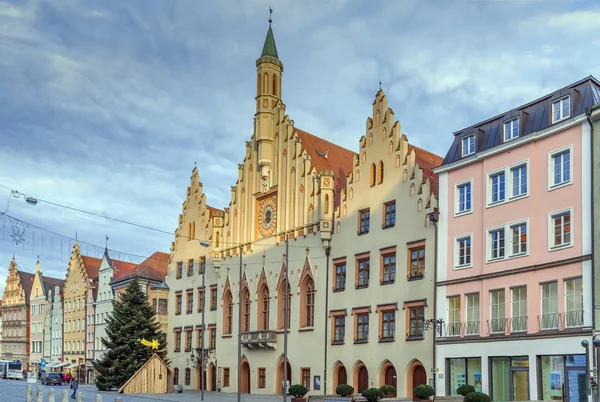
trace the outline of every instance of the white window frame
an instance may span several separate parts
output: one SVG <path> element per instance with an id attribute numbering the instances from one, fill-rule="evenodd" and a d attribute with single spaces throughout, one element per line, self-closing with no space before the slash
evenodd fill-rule
<path id="1" fill-rule="evenodd" d="M 448 329 L 452 325 L 458 325 L 458 333 L 447 334 L 447 336 L 460 336 L 461 331 L 460 329 L 461 323 L 462 299 L 462 295 L 455 295 L 446 297 L 447 309 L 446 314 Z M 451 311 L 454 313 L 458 310 L 458 321 L 450 320 L 451 315 Z M 458 308 L 456 308 L 456 304 L 453 305 L 453 309 L 450 308 L 450 299 L 458 299 Z M 452 314 L 453 319 L 455 314 Z"/>
<path id="2" fill-rule="evenodd" d="M 571 116 L 572 102 L 569 95 L 562 97 L 551 102 L 551 110 L 552 122 L 553 124 L 569 118 Z M 569 107 L 568 114 L 566 115 L 562 115 L 562 111 L 563 109 L 562 105 L 564 101 L 564 100 L 569 99 Z M 555 119 L 554 114 L 557 104 L 559 105 L 561 113 L 560 117 L 557 119 Z"/>
<path id="3" fill-rule="evenodd" d="M 558 284 L 558 280 L 553 280 L 545 282 L 539 284 L 540 306 L 540 317 L 542 321 L 541 330 L 553 330 L 558 329 L 559 324 L 557 318 L 557 327 L 543 327 L 543 318 L 544 314 L 559 314 L 559 297 L 558 290 L 559 292 Z M 543 289 L 544 285 L 550 285 L 552 284 L 556 284 L 556 312 L 544 312 L 543 306 L 544 304 L 544 300 L 549 300 L 550 298 L 544 299 L 544 294 Z"/>
<path id="4" fill-rule="evenodd" d="M 548 154 L 548 191 L 551 191 L 569 185 L 573 183 L 573 144 L 553 151 Z M 554 162 L 553 164 L 554 157 L 565 152 L 568 151 L 569 155 L 570 175 L 569 180 L 562 182 L 558 184 L 554 184 Z"/>
<path id="5" fill-rule="evenodd" d="M 473 242 L 473 233 L 469 233 L 467 234 L 459 235 L 454 238 L 454 269 L 457 270 L 471 268 L 473 267 L 473 249 L 474 251 Z M 470 260 L 468 264 L 459 265 L 459 251 L 460 253 L 459 241 L 470 238 Z"/>
<path id="6" fill-rule="evenodd" d="M 475 153 L 476 147 L 476 138 L 474 133 L 469 135 L 465 136 L 460 139 L 461 153 L 462 157 L 466 157 L 471 155 Z M 470 141 L 467 140 L 471 138 L 473 138 L 473 149 L 465 149 L 464 145 L 466 140 L 468 145 Z"/>
<path id="7" fill-rule="evenodd" d="M 465 335 L 479 335 L 481 330 L 480 318 L 481 316 L 481 297 L 479 292 L 472 293 L 466 294 L 465 295 L 466 314 L 465 331 Z M 476 323 L 476 331 L 469 331 L 474 328 L 469 323 Z M 470 312 L 473 313 L 475 312 L 476 309 L 476 314 L 472 314 L 474 319 L 470 320 L 469 319 Z M 475 307 L 473 301 L 473 300 L 475 297 L 477 302 Z"/>
<path id="8" fill-rule="evenodd" d="M 516 139 L 520 137 L 520 120 L 518 116 L 517 116 L 510 119 L 503 121 L 502 128 L 503 132 L 503 136 L 504 142 L 507 142 Z M 514 122 L 516 122 L 517 126 L 517 133 L 513 138 L 512 133 L 514 129 Z M 510 130 L 511 131 L 507 132 L 506 127 L 506 125 L 510 125 Z M 507 138 L 507 133 L 511 135 Z"/>
<path id="9" fill-rule="evenodd" d="M 489 172 L 486 176 L 486 208 L 490 208 L 523 198 L 529 197 L 530 191 L 530 166 L 529 159 L 526 159 L 500 169 Z M 525 166 L 527 176 L 526 179 L 526 183 L 527 191 L 524 193 L 515 195 L 513 188 L 514 181 L 513 180 L 513 170 Z M 504 179 L 505 195 L 503 200 L 496 201 L 492 202 L 492 191 L 493 193 L 492 178 L 496 175 L 500 174 L 504 173 L 505 181 Z"/>
<path id="10" fill-rule="evenodd" d="M 489 290 L 489 294 L 490 316 L 489 314 L 490 322 L 490 333 L 505 333 L 507 328 L 506 321 L 506 288 L 498 288 Z M 499 320 L 504 320 L 503 328 L 504 326 L 504 331 L 492 331 L 491 324 L 494 319 Z M 500 306 L 500 303 L 494 304 L 492 295 L 495 293 L 498 293 L 503 292 L 503 298 L 502 309 L 499 309 L 497 306 Z M 493 311 L 495 310 L 495 306 L 497 312 L 502 312 L 502 316 L 494 318 L 493 315 Z"/>
<path id="11" fill-rule="evenodd" d="M 510 259 L 524 257 L 529 255 L 531 246 L 530 229 L 529 218 L 524 219 L 493 227 L 487 228 L 486 233 L 486 263 L 493 263 Z M 512 227 L 523 224 L 526 224 L 527 246 L 527 251 L 524 253 L 513 253 Z M 504 255 L 503 257 L 492 258 L 491 248 L 492 244 L 491 233 L 500 229 L 504 229 L 505 238 Z"/>
<path id="12" fill-rule="evenodd" d="M 585 303 L 584 296 L 585 298 L 585 293 L 583 289 L 583 276 L 575 276 L 577 277 L 566 278 L 563 280 L 564 284 L 563 283 L 564 289 L 564 313 L 565 311 L 564 326 L 567 328 L 576 328 L 580 327 L 584 325 L 568 325 L 568 318 L 567 313 L 581 311 L 583 315 L 585 312 Z M 576 310 L 570 309 L 568 301 L 569 294 L 568 293 L 568 283 L 572 281 L 576 281 L 580 279 L 582 284 L 581 295 L 576 291 L 573 295 L 577 296 L 581 296 L 582 300 L 581 306 L 581 310 Z M 584 318 L 582 321 L 586 320 Z"/>
<path id="13" fill-rule="evenodd" d="M 511 296 L 511 324 L 510 329 L 511 333 L 514 332 L 527 332 L 529 323 L 528 312 L 528 302 L 527 297 L 529 293 L 527 285 L 518 285 L 510 288 Z M 514 325 L 512 321 L 516 318 L 520 318 L 525 316 L 525 327 L 521 329 L 521 328 L 515 330 Z M 525 315 L 521 315 L 515 316 L 515 306 L 519 310 L 521 310 L 521 306 L 524 302 L 525 306 Z M 520 290 L 524 288 L 525 290 L 525 296 L 523 300 Z M 519 300 L 515 302 L 515 294 L 518 290 Z"/>
<path id="14" fill-rule="evenodd" d="M 564 209 L 551 212 L 548 215 L 548 251 L 550 252 L 572 247 L 574 246 L 574 235 L 573 224 L 574 222 L 573 207 L 569 207 Z M 554 226 L 553 217 L 557 215 L 563 214 L 568 212 L 570 215 L 570 242 L 567 244 L 556 246 L 554 246 Z"/>
<path id="15" fill-rule="evenodd" d="M 473 204 L 474 206 L 473 197 L 473 182 L 472 178 L 471 178 L 455 184 L 454 199 L 454 215 L 455 217 L 464 215 L 469 214 L 473 212 Z M 470 187 L 470 209 L 465 209 L 464 211 L 460 211 L 460 188 L 467 185 L 471 186 Z"/>

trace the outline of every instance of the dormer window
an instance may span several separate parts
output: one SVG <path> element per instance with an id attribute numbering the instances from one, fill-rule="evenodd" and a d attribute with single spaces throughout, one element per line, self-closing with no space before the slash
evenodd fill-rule
<path id="1" fill-rule="evenodd" d="M 519 121 L 518 117 L 516 117 L 512 119 L 504 122 L 503 126 L 504 136 L 504 142 L 507 142 L 518 137 L 519 137 Z"/>
<path id="2" fill-rule="evenodd" d="M 476 135 L 472 134 L 470 135 L 462 138 L 461 142 L 462 146 L 462 157 L 465 157 L 470 155 L 474 153 L 475 151 L 475 136 Z"/>
<path id="3" fill-rule="evenodd" d="M 570 117 L 570 98 L 571 97 L 567 96 L 558 100 L 557 100 L 552 103 L 552 112 L 553 124 L 559 121 Z"/>

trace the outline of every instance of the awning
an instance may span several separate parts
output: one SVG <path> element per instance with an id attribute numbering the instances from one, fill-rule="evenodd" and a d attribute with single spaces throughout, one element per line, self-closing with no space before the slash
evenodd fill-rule
<path id="1" fill-rule="evenodd" d="M 53 363 L 52 369 L 53 368 L 58 368 L 63 367 L 67 365 L 69 365 L 69 363 L 67 362 L 56 362 L 58 363 Z"/>
<path id="2" fill-rule="evenodd" d="M 75 363 L 70 365 L 66 368 L 72 369 L 73 368 L 77 368 L 79 365 Z"/>
<path id="3" fill-rule="evenodd" d="M 50 368 L 55 367 L 56 364 L 59 364 L 57 363 L 52 363 L 52 362 L 47 364 L 46 363 L 45 368 Z"/>

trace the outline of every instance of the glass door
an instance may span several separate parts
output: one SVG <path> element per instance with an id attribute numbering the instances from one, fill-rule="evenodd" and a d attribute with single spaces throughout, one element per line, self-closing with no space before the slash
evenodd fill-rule
<path id="1" fill-rule="evenodd" d="M 512 383 L 512 401 L 529 401 L 529 369 L 519 369 L 514 367 L 511 369 Z"/>
<path id="2" fill-rule="evenodd" d="M 587 374 L 585 369 L 579 368 L 573 368 L 567 367 L 566 372 L 566 392 L 567 400 L 571 402 L 587 402 L 588 400 L 586 378 Z"/>

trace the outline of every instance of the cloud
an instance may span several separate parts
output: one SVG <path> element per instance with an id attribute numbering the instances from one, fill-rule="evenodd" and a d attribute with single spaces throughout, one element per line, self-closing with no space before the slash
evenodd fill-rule
<path id="1" fill-rule="evenodd" d="M 0 183 L 37 197 L 172 232 L 176 226 L 193 164 L 197 163 L 210 206 L 223 207 L 229 204 L 230 189 L 237 179 L 237 165 L 245 155 L 244 142 L 252 136 L 255 92 L 255 62 L 263 46 L 270 2 L 266 0 L 235 0 L 224 2 L 140 0 L 134 1 L 18 0 L 0 3 L 0 159 Z M 382 1 L 358 2 L 344 0 L 295 2 L 283 1 L 274 6 L 273 24 L 279 55 L 285 66 L 282 91 L 287 111 L 298 127 L 356 151 L 380 81 L 405 132 L 414 144 L 443 155 L 449 146 L 454 131 L 500 113 L 600 70 L 600 56 L 591 51 L 598 40 L 592 37 L 600 11 L 595 2 Z M 169 250 L 173 236 L 100 219 L 41 203 L 32 207 L 13 197 L 8 213 L 33 224 L 101 247 L 84 250 L 91 254 L 101 253 L 108 234 L 110 248 L 140 255 Z M 7 267 L 13 252 L 23 270 L 33 271 L 38 253 L 45 273 L 64 278 L 72 241 L 56 242 L 51 248 L 41 233 L 29 227 L 26 242 L 16 246 L 11 241 L 12 227 L 0 224 L 0 266 Z M 0 212 L 11 194 L 0 188 Z M 0 270 L 0 292 L 4 284 L 5 270 Z"/>

